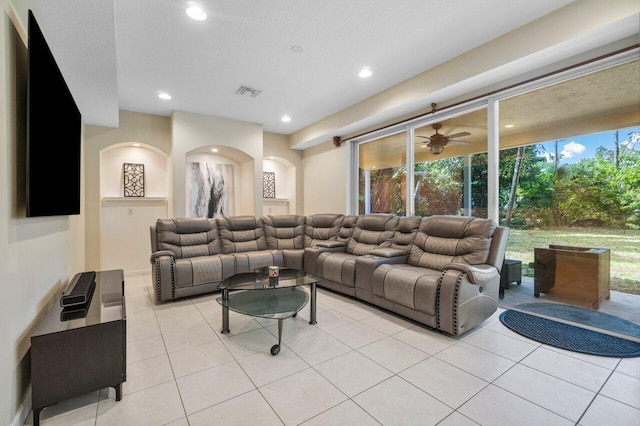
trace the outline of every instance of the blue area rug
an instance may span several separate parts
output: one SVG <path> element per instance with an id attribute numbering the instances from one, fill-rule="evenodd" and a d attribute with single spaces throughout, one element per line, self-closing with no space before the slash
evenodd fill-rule
<path id="1" fill-rule="evenodd" d="M 600 356 L 623 358 L 640 356 L 640 343 L 635 341 L 560 322 L 515 310 L 507 310 L 500 315 L 500 320 L 506 327 L 519 334 L 542 343 L 571 351 Z M 607 320 L 613 328 L 623 326 L 627 327 L 628 334 L 632 335 L 637 330 L 629 329 L 629 324 L 619 323 L 609 318 L 601 317 L 605 315 L 624 323 L 625 320 L 595 311 L 583 310 L 592 312 L 597 319 L 588 321 L 593 327 L 593 321 L 600 321 Z M 559 306 L 565 306 L 573 309 L 566 309 L 567 312 L 577 309 L 582 309 L 564 305 L 558 305 L 547 309 L 562 310 Z M 579 312 L 580 315 L 592 315 L 584 312 Z M 631 325 L 637 327 L 640 331 L 640 326 L 630 323 Z"/>

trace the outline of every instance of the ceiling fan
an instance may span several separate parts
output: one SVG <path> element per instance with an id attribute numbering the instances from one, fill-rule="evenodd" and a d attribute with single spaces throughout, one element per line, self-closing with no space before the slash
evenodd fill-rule
<path id="1" fill-rule="evenodd" d="M 456 145 L 468 145 L 470 142 L 460 141 L 454 139 L 461 137 L 468 136 L 471 134 L 468 132 L 462 132 L 451 135 L 443 135 L 438 133 L 438 130 L 442 128 L 442 123 L 436 123 L 432 126 L 436 133 L 430 136 L 421 136 L 415 135 L 419 138 L 429 139 L 427 146 L 433 154 L 437 155 L 443 152 L 444 148 L 447 144 Z"/>

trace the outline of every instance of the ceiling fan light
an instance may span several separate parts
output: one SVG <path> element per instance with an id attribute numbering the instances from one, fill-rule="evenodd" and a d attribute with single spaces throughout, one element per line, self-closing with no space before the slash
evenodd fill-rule
<path id="1" fill-rule="evenodd" d="M 439 145 L 435 145 L 430 147 L 431 152 L 435 155 L 437 155 L 443 152 L 444 148 L 444 146 Z"/>

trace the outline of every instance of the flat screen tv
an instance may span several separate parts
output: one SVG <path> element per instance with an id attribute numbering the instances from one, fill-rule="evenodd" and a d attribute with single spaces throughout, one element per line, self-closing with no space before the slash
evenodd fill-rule
<path id="1" fill-rule="evenodd" d="M 81 115 L 79 110 L 33 13 L 29 10 L 28 22 L 27 87 L 26 211 L 27 217 L 73 215 L 80 213 L 81 151 Z"/>

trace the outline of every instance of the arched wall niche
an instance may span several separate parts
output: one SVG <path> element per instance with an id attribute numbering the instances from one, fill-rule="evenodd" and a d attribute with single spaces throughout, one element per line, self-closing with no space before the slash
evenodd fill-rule
<path id="1" fill-rule="evenodd" d="M 169 155 L 154 145 L 133 141 L 112 144 L 100 150 L 100 174 L 99 178 L 100 198 L 100 266 L 102 270 L 115 269 L 123 269 L 129 273 L 140 273 L 149 269 L 149 228 L 160 218 L 169 218 L 167 200 L 169 185 Z M 124 197 L 124 178 L 123 167 L 124 163 L 144 164 L 144 197 Z"/>
<path id="2" fill-rule="evenodd" d="M 263 198 L 263 215 L 292 214 L 296 214 L 296 196 L 297 192 L 296 179 L 296 175 L 297 171 L 295 165 L 287 159 L 279 156 L 268 156 L 263 159 L 263 172 L 270 172 L 275 174 L 275 198 L 267 197 Z"/>
<path id="3" fill-rule="evenodd" d="M 185 217 L 202 217 L 212 213 L 203 211 L 206 207 L 200 197 L 215 197 L 211 192 L 225 193 L 227 198 L 224 208 L 215 209 L 214 216 L 219 215 L 231 216 L 242 215 L 253 215 L 253 211 L 246 208 L 246 196 L 251 197 L 254 192 L 255 172 L 255 160 L 247 153 L 230 146 L 209 145 L 193 149 L 185 154 Z M 210 184 L 214 185 L 213 191 Z"/>

